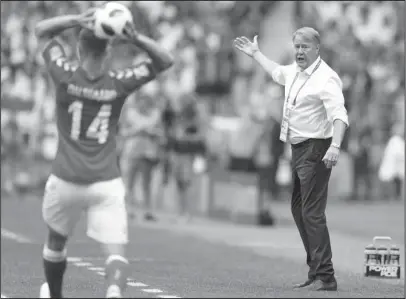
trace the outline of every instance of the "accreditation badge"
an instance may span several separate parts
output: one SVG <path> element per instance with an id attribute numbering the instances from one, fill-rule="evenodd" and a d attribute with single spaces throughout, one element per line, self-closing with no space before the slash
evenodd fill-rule
<path id="1" fill-rule="evenodd" d="M 293 106 L 290 104 L 286 104 L 285 113 L 284 113 L 281 125 L 280 140 L 283 142 L 287 142 L 289 124 L 289 120 Z"/>

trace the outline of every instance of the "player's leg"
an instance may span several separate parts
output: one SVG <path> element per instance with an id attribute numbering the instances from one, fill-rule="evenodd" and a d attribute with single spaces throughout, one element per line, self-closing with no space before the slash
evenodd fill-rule
<path id="1" fill-rule="evenodd" d="M 43 250 L 43 263 L 44 271 L 47 283 L 41 287 L 40 298 L 62 298 L 62 292 L 63 278 L 67 265 L 67 256 L 66 243 L 68 238 L 72 233 L 75 226 L 80 217 L 81 208 L 75 200 L 77 189 L 70 184 L 56 177 L 51 175 L 46 185 L 42 209 L 43 214 L 43 218 L 48 227 L 48 235 Z"/>
<path id="2" fill-rule="evenodd" d="M 403 198 L 402 195 L 402 187 L 403 189 L 402 183 L 402 179 L 398 176 L 393 180 L 394 190 L 394 199 L 399 200 Z"/>
<path id="3" fill-rule="evenodd" d="M 165 194 L 170 182 L 172 172 L 171 159 L 171 153 L 165 148 L 161 159 L 156 167 L 159 169 L 159 176 L 157 192 L 156 199 L 156 206 L 158 210 L 163 208 L 165 199 Z"/>
<path id="4" fill-rule="evenodd" d="M 154 168 L 157 163 L 154 159 L 145 158 L 143 160 L 141 169 L 142 173 L 142 186 L 144 199 L 145 219 L 148 220 L 152 220 L 152 221 L 156 220 L 155 216 L 153 215 L 152 198 L 151 194 L 152 182 L 152 176 Z"/>
<path id="5" fill-rule="evenodd" d="M 257 188 L 258 196 L 257 200 L 258 206 L 258 225 L 274 225 L 274 220 L 271 213 L 271 195 L 270 186 L 269 182 L 271 181 L 270 174 L 271 176 L 271 165 L 258 165 L 257 168 Z"/>
<path id="6" fill-rule="evenodd" d="M 180 154 L 176 152 L 174 152 L 172 156 L 172 162 L 175 185 L 177 196 L 178 212 L 178 216 L 183 216 L 184 210 L 184 206 L 183 201 L 184 203 L 184 198 L 182 198 L 183 193 L 184 195 L 182 181 L 182 176 L 181 161 Z"/>
<path id="7" fill-rule="evenodd" d="M 188 154 L 182 154 L 176 153 L 176 184 L 178 192 L 179 202 L 179 214 L 184 220 L 188 220 L 190 217 L 188 194 L 192 180 L 193 170 L 193 159 L 192 155 Z"/>
<path id="8" fill-rule="evenodd" d="M 163 186 L 167 186 L 169 184 L 172 167 L 171 162 L 171 158 L 172 154 L 168 148 L 164 148 L 164 152 L 162 162 L 162 173 L 163 171 L 162 178 L 162 184 Z"/>
<path id="9" fill-rule="evenodd" d="M 40 298 L 62 298 L 62 290 L 64 273 L 65 273 L 67 265 L 66 255 L 66 251 L 65 244 L 66 246 L 67 237 L 62 235 L 51 228 L 49 228 L 47 240 L 45 243 L 43 250 L 43 264 L 46 281 L 46 283 L 42 285 L 40 292 Z"/>
<path id="10" fill-rule="evenodd" d="M 115 179 L 115 180 L 93 184 L 90 191 L 97 201 L 92 201 L 88 211 L 88 236 L 100 243 L 106 257 L 105 267 L 107 287 L 106 298 L 120 298 L 126 286 L 128 274 L 128 261 L 126 257 L 126 248 L 128 241 L 128 232 L 127 215 L 125 203 L 125 188 L 121 179 Z"/>
<path id="11" fill-rule="evenodd" d="M 125 196 L 127 204 L 127 208 L 129 215 L 130 219 L 135 219 L 135 203 L 136 199 L 135 192 L 135 185 L 136 179 L 138 175 L 139 169 L 138 165 L 139 163 L 139 158 L 130 155 L 125 158 L 123 169 L 123 177 L 125 182 L 126 194 Z"/>

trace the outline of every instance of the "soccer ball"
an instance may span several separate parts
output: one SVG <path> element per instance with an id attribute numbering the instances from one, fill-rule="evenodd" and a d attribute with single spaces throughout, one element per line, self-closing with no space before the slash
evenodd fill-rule
<path id="1" fill-rule="evenodd" d="M 120 36 L 123 34 L 123 30 L 128 21 L 132 24 L 133 20 L 132 15 L 129 9 L 125 5 L 115 2 L 108 2 L 102 7 L 96 10 L 95 15 L 94 34 L 99 38 L 104 39 L 108 39 L 112 38 L 116 36 Z"/>

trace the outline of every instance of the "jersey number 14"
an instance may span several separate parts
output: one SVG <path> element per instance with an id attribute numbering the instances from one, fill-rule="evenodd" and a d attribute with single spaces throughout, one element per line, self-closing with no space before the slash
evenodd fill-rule
<path id="1" fill-rule="evenodd" d="M 96 117 L 92 121 L 86 132 L 86 137 L 97 140 L 99 144 L 104 144 L 107 140 L 109 132 L 109 120 L 111 113 L 111 104 L 105 104 L 101 106 L 101 107 Z M 74 140 L 78 140 L 80 135 L 81 129 L 82 112 L 83 108 L 83 102 L 79 101 L 74 101 L 69 105 L 68 112 L 72 114 L 71 137 Z"/>

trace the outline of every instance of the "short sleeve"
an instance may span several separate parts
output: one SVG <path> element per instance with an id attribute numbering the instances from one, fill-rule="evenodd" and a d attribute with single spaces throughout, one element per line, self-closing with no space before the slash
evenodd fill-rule
<path id="1" fill-rule="evenodd" d="M 152 61 L 149 59 L 131 67 L 116 71 L 113 71 L 109 73 L 115 82 L 118 90 L 122 93 L 128 95 L 132 93 L 148 82 L 156 78 L 157 72 L 154 68 Z"/>
<path id="2" fill-rule="evenodd" d="M 64 48 L 57 40 L 53 39 L 48 44 L 43 51 L 42 55 L 47 68 L 51 77 L 56 84 L 63 83 L 69 80 L 78 67 L 73 65 L 67 60 Z"/>

